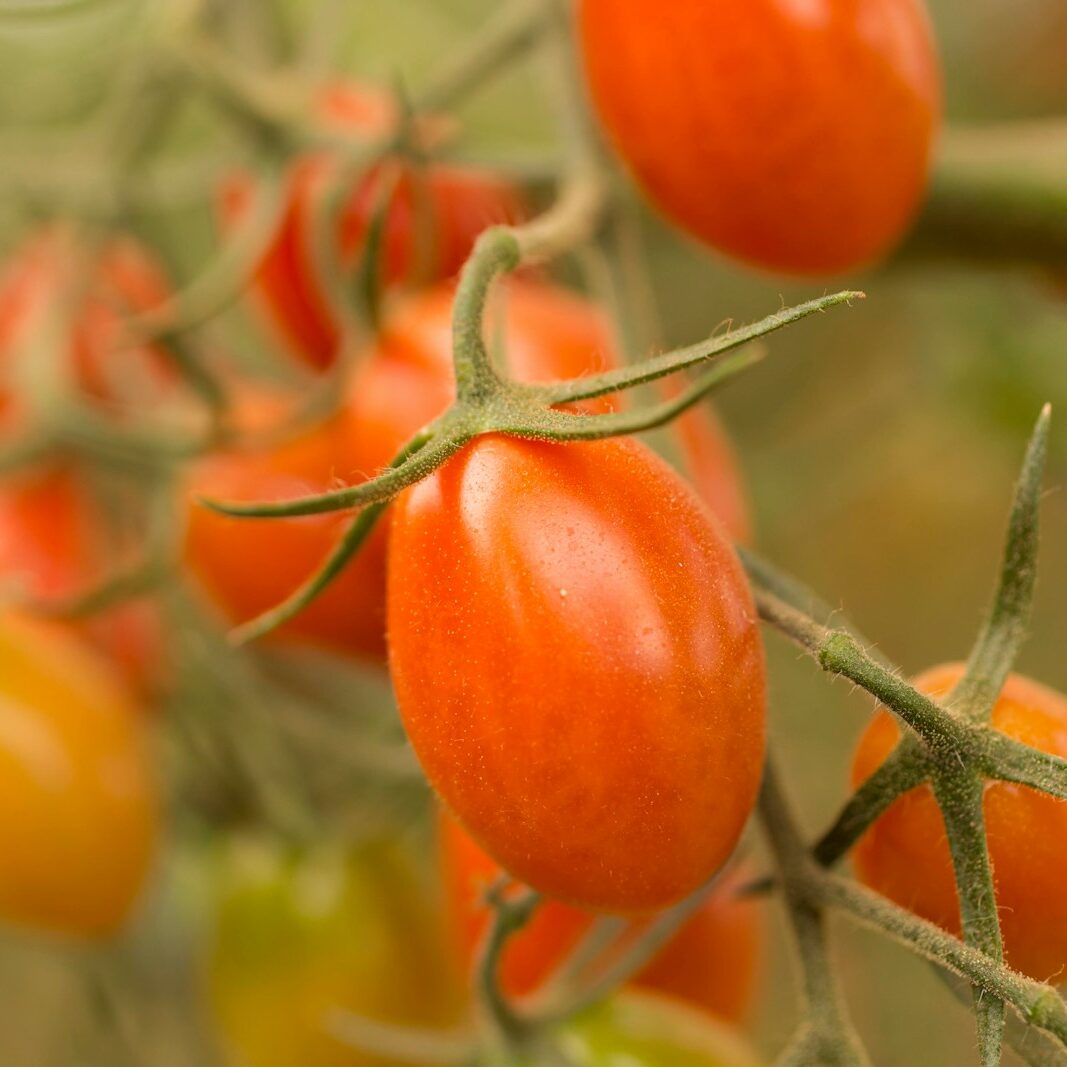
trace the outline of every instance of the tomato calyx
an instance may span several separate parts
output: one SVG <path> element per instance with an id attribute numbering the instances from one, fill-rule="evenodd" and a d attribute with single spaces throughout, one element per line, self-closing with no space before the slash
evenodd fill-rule
<path id="1" fill-rule="evenodd" d="M 232 502 L 201 498 L 200 504 L 222 514 L 239 518 L 285 518 L 362 508 L 322 568 L 282 604 L 241 627 L 235 636 L 241 642 L 263 635 L 294 616 L 311 602 L 358 552 L 386 506 L 401 491 L 430 475 L 476 436 L 495 434 L 556 442 L 587 441 L 639 433 L 666 424 L 704 398 L 710 392 L 763 357 L 759 348 L 735 352 L 768 334 L 821 311 L 862 298 L 862 293 L 847 291 L 816 299 L 771 315 L 757 322 L 621 369 L 576 379 L 537 385 L 517 382 L 495 367 L 485 340 L 484 313 L 493 282 L 531 260 L 556 252 L 552 233 L 544 228 L 554 215 L 551 211 L 524 226 L 497 226 L 483 232 L 463 269 L 453 308 L 453 356 L 457 399 L 445 413 L 422 430 L 400 451 L 387 469 L 373 479 L 327 493 L 276 502 Z M 683 391 L 666 401 L 624 412 L 589 415 L 560 410 L 560 406 L 624 391 L 710 361 L 712 366 Z"/>

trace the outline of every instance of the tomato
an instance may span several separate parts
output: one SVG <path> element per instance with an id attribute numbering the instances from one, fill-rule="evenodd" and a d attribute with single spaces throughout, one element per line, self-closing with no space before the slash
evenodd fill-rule
<path id="1" fill-rule="evenodd" d="M 377 474 L 421 427 L 445 410 L 454 397 L 451 350 L 452 287 L 441 286 L 401 301 L 387 317 L 376 343 L 363 354 L 344 409 L 328 422 L 281 446 L 232 450 L 210 458 L 196 467 L 189 481 L 190 494 L 242 500 L 280 499 L 327 490 L 340 481 L 355 482 Z M 231 519 L 192 505 L 189 512 L 185 555 L 191 569 L 232 621 L 246 620 L 280 602 L 321 564 L 351 517 L 337 514 L 280 520 Z M 502 323 L 513 373 L 524 380 L 563 378 L 603 370 L 614 364 L 608 321 L 590 305 L 549 286 L 516 281 L 489 313 L 489 335 Z M 384 660 L 386 525 L 383 521 L 354 560 L 310 607 L 277 632 L 280 639 L 297 639 L 378 661 Z M 237 404 L 257 409 L 263 423 L 271 400 L 247 396 Z M 584 410 L 610 411 L 611 401 L 602 399 L 583 405 Z"/>
<path id="2" fill-rule="evenodd" d="M 37 602 L 66 603 L 91 590 L 128 563 L 116 533 L 108 528 L 102 506 L 73 467 L 59 464 L 20 472 L 0 483 L 0 579 Z M 85 618 L 76 628 L 119 668 L 140 693 L 149 693 L 160 683 L 164 669 L 164 644 L 159 613 L 150 601 L 138 598 Z"/>
<path id="3" fill-rule="evenodd" d="M 1062 890 L 1063 856 L 1067 833 L 1067 803 L 1018 785 L 994 781 L 985 788 L 984 811 L 1006 957 L 1011 966 L 1038 979 L 1059 980 L 1067 963 L 1067 897 Z M 958 935 L 960 931 L 959 911 L 951 858 L 940 812 L 929 787 L 921 787 L 899 798 L 862 839 L 853 855 L 858 876 L 871 888 Z M 992 725 L 1002 733 L 1045 752 L 1067 757 L 1067 698 L 1025 677 L 1011 674 L 993 711 Z M 852 768 L 852 783 L 858 786 L 883 762 L 898 741 L 899 730 L 888 712 L 880 711 L 861 739 Z M 956 663 L 933 668 L 916 677 L 913 684 L 935 698 L 947 696 L 964 673 L 964 665 Z"/>
<path id="4" fill-rule="evenodd" d="M 73 376 L 86 395 L 106 405 L 124 401 L 147 407 L 171 394 L 178 379 L 163 350 L 151 345 L 118 345 L 127 316 L 147 312 L 162 304 L 169 294 L 169 285 L 162 269 L 143 247 L 127 236 L 113 236 L 90 252 L 63 227 L 54 227 L 32 234 L 4 265 L 0 278 L 0 362 L 9 381 L 16 372 L 12 362 L 21 345 L 31 345 L 49 326 L 46 316 L 54 316 L 69 362 L 63 372 Z M 0 407 L 11 419 L 18 404 L 5 392 Z"/>
<path id="5" fill-rule="evenodd" d="M 651 200 L 673 221 L 706 244 L 758 267 L 798 274 L 832 273 L 863 266 L 881 257 L 902 235 L 922 198 L 939 119 L 941 78 L 930 26 L 921 0 L 677 0 L 666 6 L 650 0 L 579 0 L 580 46 L 593 99 L 610 140 Z"/>
<path id="6" fill-rule="evenodd" d="M 428 478 L 404 492 L 395 506 L 389 548 L 387 610 L 391 673 L 407 734 L 433 786 L 479 844 L 512 875 L 549 896 L 594 910 L 637 912 L 673 904 L 710 878 L 731 854 L 756 797 L 764 750 L 766 678 L 755 610 L 740 564 L 712 517 L 673 471 L 639 442 L 619 439 L 561 445 L 488 435 L 476 439 Z"/>
<path id="7" fill-rule="evenodd" d="M 513 185 L 488 171 L 435 163 L 421 170 L 395 160 L 384 166 L 370 167 L 347 192 L 337 224 L 335 253 L 345 265 L 357 260 L 387 180 L 397 182 L 390 195 L 382 241 L 383 278 L 389 284 L 401 283 L 419 269 L 427 282 L 456 274 L 481 231 L 493 224 L 515 222 L 524 214 L 521 199 Z M 325 368 L 337 360 L 340 328 L 326 296 L 326 287 L 313 258 L 314 217 L 319 196 L 340 166 L 334 157 L 323 152 L 297 159 L 287 177 L 284 209 L 276 233 L 256 271 L 252 286 L 259 306 L 291 352 L 312 367 Z M 324 128 L 365 137 L 369 146 L 394 128 L 397 117 L 393 99 L 381 90 L 356 84 L 325 86 L 316 107 Z M 231 226 L 248 212 L 255 186 L 247 175 L 233 175 L 222 189 L 221 208 L 224 222 Z M 421 263 L 418 229 L 424 211 L 429 223 L 429 262 Z"/>
<path id="8" fill-rule="evenodd" d="M 381 1022 L 434 1028 L 455 1024 L 461 1008 L 461 987 L 449 964 L 440 922 L 409 863 L 396 846 L 373 844 L 347 855 L 324 849 L 302 858 L 270 847 L 245 844 L 224 858 L 219 875 L 214 934 L 206 969 L 210 1001 L 222 1034 L 242 1064 L 254 1067 L 372 1067 L 395 1062 L 353 1051 L 328 1033 L 331 1014 L 345 1011 Z"/>
<path id="9" fill-rule="evenodd" d="M 620 1067 L 624 1064 L 643 1067 L 760 1067 L 760 1062 L 741 1036 L 727 1027 L 666 997 L 625 992 L 571 1021 L 551 1038 L 573 1067 Z M 540 1059 L 535 1053 L 526 1058 L 520 1058 L 517 1067 L 528 1067 L 556 1061 L 548 1058 Z"/>
<path id="10" fill-rule="evenodd" d="M 761 912 L 755 899 L 738 895 L 738 890 L 751 876 L 745 867 L 734 868 L 692 917 L 635 978 L 633 984 L 683 999 L 722 1018 L 738 1022 L 748 1010 L 756 982 L 763 933 Z M 541 904 L 526 927 L 509 940 L 502 962 L 502 980 L 507 991 L 519 996 L 537 989 L 577 945 L 593 923 L 594 916 L 551 899 Z M 468 967 L 484 934 L 490 914 L 483 897 L 502 872 L 454 820 L 444 815 L 439 822 L 442 862 L 453 925 L 461 954 Z M 634 924 L 631 933 L 636 937 L 647 925 L 647 919 Z"/>
<path id="11" fill-rule="evenodd" d="M 196 503 L 198 497 L 253 501 L 289 498 L 328 491 L 351 474 L 349 421 L 345 411 L 279 444 L 239 446 L 214 454 L 195 464 L 186 481 L 188 502 L 184 557 L 188 568 L 213 601 L 232 622 L 245 621 L 279 604 L 319 568 L 352 518 L 344 513 L 280 519 L 237 519 L 210 511 Z M 379 661 L 384 657 L 384 539 L 373 539 L 314 602 L 274 633 L 277 640 L 293 641 Z M 249 393 L 239 402 L 250 418 L 284 415 L 269 397 Z"/>
<path id="12" fill-rule="evenodd" d="M 117 931 L 132 910 L 151 864 L 159 831 L 157 788 L 143 721 L 110 668 L 67 631 L 9 613 L 0 616 L 0 918 L 13 923 L 79 937 L 102 937 Z"/>

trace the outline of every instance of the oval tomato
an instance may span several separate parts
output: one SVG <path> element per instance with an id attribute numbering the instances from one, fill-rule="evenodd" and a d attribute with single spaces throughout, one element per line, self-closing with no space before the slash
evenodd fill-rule
<path id="1" fill-rule="evenodd" d="M 199 496 L 248 501 L 279 500 L 327 491 L 348 478 L 354 468 L 350 456 L 348 416 L 343 412 L 279 444 L 248 444 L 211 455 L 195 464 L 187 476 L 188 506 L 184 553 L 188 568 L 213 601 L 232 622 L 243 622 L 279 604 L 318 569 L 342 534 L 352 516 L 340 513 L 281 519 L 237 519 L 209 511 L 195 502 Z M 380 537 L 370 542 L 308 608 L 274 632 L 279 640 L 291 640 L 375 660 L 384 657 L 384 540 Z M 248 393 L 239 403 L 249 421 L 278 425 L 287 414 L 271 396 Z"/>
<path id="2" fill-rule="evenodd" d="M 576 1018 L 550 1037 L 573 1067 L 620 1067 L 624 1064 L 645 1067 L 760 1067 L 760 1062 L 741 1036 L 727 1027 L 666 997 L 625 992 Z M 537 1058 L 536 1053 L 527 1060 L 519 1059 L 521 1067 L 551 1061 Z"/>
<path id="3" fill-rule="evenodd" d="M 756 983 L 763 936 L 762 916 L 757 900 L 737 894 L 750 875 L 744 866 L 729 872 L 700 908 L 663 947 L 656 956 L 633 980 L 632 985 L 675 996 L 730 1022 L 741 1020 L 748 1009 Z M 487 927 L 490 912 L 484 901 L 486 892 L 503 872 L 453 819 L 442 813 L 439 826 L 442 865 L 456 942 L 464 962 L 469 968 Z M 517 996 L 530 993 L 542 985 L 589 931 L 595 916 L 550 899 L 539 906 L 529 923 L 509 940 L 502 961 L 502 980 L 506 991 Z M 634 922 L 627 936 L 638 937 L 650 920 Z"/>
<path id="4" fill-rule="evenodd" d="M 754 802 L 762 770 L 766 692 L 764 659 L 753 603 L 739 562 L 708 512 L 669 467 L 636 441 L 618 439 L 562 445 L 488 436 L 476 439 L 427 479 L 404 492 L 395 508 L 390 540 L 387 615 L 392 677 L 406 731 L 432 784 L 478 843 L 515 877 L 546 894 L 592 910 L 649 911 L 676 902 L 710 878 L 732 852 Z"/>
<path id="5" fill-rule="evenodd" d="M 382 239 L 382 271 L 386 284 L 402 283 L 418 269 L 424 282 L 447 278 L 458 272 L 480 232 L 492 224 L 516 222 L 523 214 L 522 198 L 511 183 L 487 171 L 435 163 L 419 170 L 395 160 L 384 166 L 370 167 L 348 190 L 337 225 L 335 252 L 343 263 L 353 263 L 360 253 L 386 181 L 395 181 L 388 205 Z M 326 368 L 337 359 L 341 333 L 313 255 L 314 216 L 319 195 L 336 173 L 339 163 L 326 153 L 298 158 L 288 175 L 284 209 L 275 235 L 256 270 L 252 287 L 261 309 L 293 354 L 314 368 Z M 380 89 L 352 83 L 325 86 L 317 103 L 317 116 L 324 127 L 367 139 L 368 146 L 394 128 L 397 118 L 394 100 Z M 246 175 L 233 175 L 223 188 L 221 204 L 224 223 L 232 226 L 249 210 L 255 182 Z M 428 249 L 422 249 L 418 230 L 423 217 L 428 221 Z"/>
<path id="6" fill-rule="evenodd" d="M 212 1007 L 226 1041 L 246 1067 L 377 1067 L 395 1062 L 355 1052 L 330 1035 L 330 1015 L 347 1011 L 379 1022 L 434 1028 L 456 1023 L 461 1007 L 460 984 L 450 967 L 439 919 L 423 893 L 414 870 L 397 848 L 384 844 L 366 846 L 349 856 L 325 850 L 301 858 L 266 846 L 243 845 L 225 857 L 219 879 L 214 936 L 207 965 L 207 979 Z"/>
<path id="7" fill-rule="evenodd" d="M 0 619 L 0 917 L 10 922 L 75 936 L 94 937 L 109 935 L 122 925 L 135 903 L 151 863 L 158 834 L 157 786 L 143 721 L 108 666 L 67 631 L 8 613 Z"/>
<path id="8" fill-rule="evenodd" d="M 362 356 L 344 409 L 326 423 L 283 445 L 230 450 L 198 464 L 189 481 L 190 494 L 242 500 L 280 499 L 324 491 L 342 482 L 358 482 L 379 472 L 422 426 L 444 411 L 454 397 L 451 354 L 452 287 L 442 286 L 401 301 L 387 317 L 376 343 Z M 226 518 L 194 505 L 189 513 L 185 556 L 191 569 L 232 621 L 243 621 L 281 602 L 322 563 L 351 517 L 339 514 L 264 521 Z M 515 282 L 489 314 L 489 336 L 499 328 L 507 344 L 512 373 L 526 381 L 566 378 L 610 368 L 613 358 L 608 322 L 593 306 L 550 286 Z M 386 525 L 383 521 L 354 560 L 310 607 L 278 631 L 279 637 L 302 640 L 374 660 L 384 659 Z M 283 414 L 271 398 L 248 396 L 241 402 L 261 424 Z M 601 399 L 583 406 L 592 411 L 610 411 L 610 401 Z"/>
<path id="9" fill-rule="evenodd" d="M 0 484 L 0 579 L 39 603 L 63 603 L 91 590 L 121 568 L 129 554 L 105 521 L 103 508 L 73 467 L 59 465 L 19 472 Z M 79 632 L 113 662 L 140 693 L 149 693 L 158 686 L 164 671 L 164 645 L 160 616 L 153 602 L 138 598 L 92 615 L 75 625 Z"/>
<path id="10" fill-rule="evenodd" d="M 984 805 L 987 838 L 995 877 L 997 902 L 1007 961 L 1016 969 L 1042 980 L 1059 980 L 1067 963 L 1067 897 L 1062 891 L 1063 850 L 1067 839 L 1067 803 L 1023 786 L 996 781 L 986 787 Z M 866 834 L 853 853 L 857 874 L 867 885 L 906 908 L 958 935 L 960 922 L 953 868 L 940 811 L 929 787 L 921 787 L 900 797 Z M 994 709 L 992 723 L 998 731 L 1040 750 L 1067 758 L 1067 697 L 1021 676 L 1011 674 Z M 857 786 L 876 770 L 895 746 L 900 732 L 889 712 L 880 711 L 860 740 L 852 768 L 852 785 Z M 933 697 L 947 697 L 962 676 L 964 664 L 947 664 L 922 673 L 912 684 Z"/>
<path id="11" fill-rule="evenodd" d="M 819 0 L 813 4 L 772 0 L 677 0 L 665 6 L 650 0 L 579 0 L 581 50 L 593 98 L 609 137 L 645 192 L 670 219 L 710 246 L 762 268 L 801 274 L 835 272 L 862 266 L 882 256 L 903 234 L 923 195 L 940 108 L 939 68 L 929 22 L 921 0 Z"/>

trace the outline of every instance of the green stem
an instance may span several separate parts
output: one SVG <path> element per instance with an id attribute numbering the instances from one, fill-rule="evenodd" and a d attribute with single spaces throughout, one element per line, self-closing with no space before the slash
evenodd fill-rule
<path id="1" fill-rule="evenodd" d="M 978 721 L 987 721 L 1026 637 L 1037 572 L 1040 496 L 1047 452 L 1051 407 L 1047 404 L 1042 410 L 1028 447 L 1013 502 L 999 580 L 988 619 L 971 652 L 964 675 L 950 696 L 949 704 Z"/>
<path id="2" fill-rule="evenodd" d="M 779 870 L 789 919 L 800 958 L 805 1021 L 779 1060 L 779 1065 L 825 1064 L 840 1067 L 861 1067 L 869 1062 L 848 1017 L 841 993 L 829 960 L 822 908 L 811 901 L 804 892 L 811 864 L 787 802 L 773 761 L 768 759 L 759 801 L 760 815 Z"/>
<path id="3" fill-rule="evenodd" d="M 999 962 L 1003 960 L 1003 948 L 996 902 L 993 875 L 986 838 L 983 806 L 984 782 L 975 774 L 955 768 L 950 771 L 942 768 L 933 778 L 934 793 L 942 813 L 953 860 L 964 940 Z M 1003 1001 L 989 995 L 981 988 L 975 987 L 973 996 L 983 1067 L 995 1067 L 1000 1063 L 1005 1017 Z"/>
<path id="4" fill-rule="evenodd" d="M 833 825 L 814 847 L 813 853 L 817 862 L 824 866 L 832 866 L 856 844 L 867 830 L 892 804 L 897 798 L 922 784 L 931 774 L 930 764 L 914 734 L 906 734 L 891 754 L 870 777 L 866 779 L 846 804 Z"/>

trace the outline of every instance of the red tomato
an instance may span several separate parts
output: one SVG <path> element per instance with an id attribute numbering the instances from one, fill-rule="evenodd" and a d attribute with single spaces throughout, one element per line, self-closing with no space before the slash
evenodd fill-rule
<path id="1" fill-rule="evenodd" d="M 458 1022 L 462 989 L 449 961 L 439 917 L 422 890 L 416 871 L 397 848 L 384 844 L 365 845 L 349 856 L 325 849 L 304 856 L 288 855 L 279 849 L 247 842 L 226 854 L 218 881 L 214 934 L 207 970 L 211 1005 L 226 1041 L 245 1067 L 399 1067 L 399 1063 L 352 1050 L 329 1033 L 331 1015 L 346 1012 L 385 1023 L 438 1029 Z"/>
<path id="2" fill-rule="evenodd" d="M 191 494 L 241 500 L 280 499 L 327 490 L 342 482 L 357 482 L 377 474 L 422 426 L 444 411 L 454 396 L 451 357 L 451 287 L 442 286 L 403 300 L 387 318 L 376 344 L 361 357 L 345 411 L 296 441 L 277 447 L 227 452 L 199 464 L 189 481 Z M 185 554 L 192 570 L 232 620 L 241 622 L 279 603 L 321 565 L 350 517 L 338 514 L 281 520 L 229 519 L 193 505 L 190 511 Z M 488 336 L 502 327 L 513 372 L 525 381 L 565 378 L 609 368 L 614 360 L 607 321 L 589 305 L 553 287 L 516 281 L 489 313 Z M 307 610 L 278 631 L 279 637 L 304 640 L 371 659 L 384 660 L 386 522 L 382 523 L 352 563 Z M 610 410 L 610 400 L 597 400 L 583 407 L 595 411 Z M 270 407 L 269 401 L 250 399 L 252 407 Z"/>
<path id="3" fill-rule="evenodd" d="M 279 604 L 322 565 L 352 517 L 343 513 L 281 519 L 236 519 L 212 512 L 195 503 L 198 497 L 251 501 L 283 499 L 324 492 L 351 478 L 349 418 L 343 412 L 279 445 L 239 447 L 209 456 L 195 465 L 186 478 L 189 502 L 184 553 L 190 571 L 232 622 L 245 621 Z M 379 660 L 384 656 L 384 541 L 380 538 L 372 540 L 310 606 L 275 632 L 276 637 Z M 248 417 L 277 421 L 285 415 L 269 397 L 248 395 L 242 402 Z"/>
<path id="4" fill-rule="evenodd" d="M 736 895 L 751 873 L 739 866 L 727 875 L 705 903 L 635 978 L 632 984 L 680 998 L 731 1022 L 741 1020 L 748 1009 L 756 983 L 763 934 L 761 909 L 754 899 Z M 510 994 L 524 995 L 540 987 L 589 930 L 595 916 L 550 899 L 539 906 L 529 924 L 509 941 L 502 962 L 503 985 Z M 490 914 L 483 897 L 502 872 L 454 820 L 443 814 L 439 824 L 442 860 L 452 919 L 463 960 L 469 967 L 485 931 Z M 632 936 L 640 934 L 650 920 L 633 923 Z"/>
<path id="5" fill-rule="evenodd" d="M 32 344 L 35 334 L 48 326 L 46 315 L 62 316 L 58 322 L 59 335 L 69 347 L 69 371 L 88 395 L 105 404 L 130 399 L 142 407 L 170 394 L 177 379 L 162 350 L 152 346 L 118 346 L 125 317 L 152 310 L 166 299 L 170 288 L 160 267 L 142 246 L 125 236 L 113 237 L 92 253 L 78 245 L 70 231 L 55 226 L 32 235 L 5 265 L 0 276 L 0 359 L 9 378 L 13 372 L 12 359 L 20 346 Z M 11 396 L 0 398 L 11 414 Z"/>
<path id="6" fill-rule="evenodd" d="M 1060 980 L 1067 965 L 1067 897 L 1062 890 L 1063 857 L 1067 834 L 1067 802 L 1010 783 L 996 782 L 986 786 L 984 805 L 987 837 L 995 877 L 997 901 L 1007 960 L 1011 966 L 1038 979 Z M 901 905 L 959 935 L 960 919 L 952 863 L 940 811 L 928 786 L 902 796 L 867 833 L 853 853 L 857 872 L 864 883 Z M 1037 749 L 1060 756 L 1067 756 L 1067 697 L 1014 673 L 1008 680 L 995 707 L 992 722 L 997 730 Z M 852 769 L 852 784 L 857 787 L 885 760 L 899 739 L 899 730 L 888 712 L 880 711 L 859 742 Z M 956 663 L 933 668 L 913 679 L 918 689 L 934 697 L 947 697 L 962 676 L 965 665 Z"/>
<path id="7" fill-rule="evenodd" d="M 649 0 L 580 0 L 578 17 L 584 63 L 595 105 L 615 147 L 642 187 L 663 212 L 692 235 L 719 250 L 760 267 L 800 274 L 832 273 L 862 266 L 882 256 L 902 236 L 923 194 L 940 108 L 939 68 L 927 15 L 920 0 L 678 0 L 666 5 Z"/>
<path id="8" fill-rule="evenodd" d="M 134 904 L 151 862 L 158 834 L 157 788 L 143 721 L 108 667 L 65 630 L 6 613 L 0 620 L 0 917 L 8 921 L 77 936 L 96 937 L 111 934 L 124 922 Z"/>
<path id="9" fill-rule="evenodd" d="M 425 267 L 429 282 L 456 274 L 481 231 L 493 224 L 515 222 L 523 213 L 520 196 L 512 184 L 487 171 L 434 164 L 422 171 L 403 165 L 389 204 L 383 237 L 383 277 L 388 284 L 406 280 L 417 267 Z M 325 153 L 299 158 L 289 172 L 284 212 L 277 232 L 255 274 L 253 288 L 262 309 L 293 354 L 315 368 L 326 368 L 338 358 L 339 326 L 325 295 L 326 287 L 316 268 L 312 248 L 314 215 L 318 197 L 339 166 L 334 158 Z M 326 86 L 318 107 L 323 126 L 366 137 L 368 144 L 386 135 L 396 122 L 395 106 L 387 93 L 366 86 L 353 84 Z M 397 161 L 385 168 L 372 166 L 350 189 L 338 223 L 336 252 L 344 263 L 353 263 L 359 255 L 383 187 Z M 223 220 L 231 225 L 247 212 L 255 187 L 248 175 L 234 175 L 222 190 Z M 424 210 L 431 228 L 428 264 L 418 263 L 418 219 Z"/>
<path id="10" fill-rule="evenodd" d="M 682 480 L 640 443 L 621 439 L 563 445 L 487 436 L 475 440 L 428 478 L 403 493 L 395 507 L 390 543 L 387 612 L 392 677 L 407 734 L 432 784 L 479 844 L 512 875 L 547 895 L 594 910 L 629 912 L 657 909 L 679 900 L 710 878 L 732 852 L 754 802 L 761 774 L 765 727 L 765 668 L 754 606 L 740 564 L 716 524 Z"/>
<path id="11" fill-rule="evenodd" d="M 47 469 L 21 472 L 0 484 L 0 581 L 42 602 L 68 602 L 98 585 L 125 565 L 123 548 L 107 527 L 101 505 L 71 467 L 54 466 Z M 163 639 L 159 615 L 153 604 L 144 599 L 130 601 L 88 617 L 76 628 L 120 669 L 140 692 L 150 691 L 159 683 L 163 670 Z"/>

